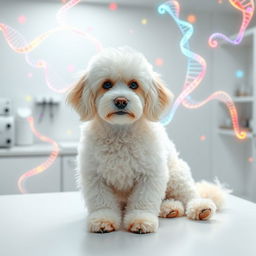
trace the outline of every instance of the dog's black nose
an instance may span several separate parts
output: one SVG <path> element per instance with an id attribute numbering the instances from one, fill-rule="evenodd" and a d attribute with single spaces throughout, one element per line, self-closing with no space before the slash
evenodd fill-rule
<path id="1" fill-rule="evenodd" d="M 127 106 L 128 102 L 128 101 L 129 100 L 124 97 L 118 97 L 114 99 L 114 103 L 117 108 L 119 109 L 123 109 Z"/>

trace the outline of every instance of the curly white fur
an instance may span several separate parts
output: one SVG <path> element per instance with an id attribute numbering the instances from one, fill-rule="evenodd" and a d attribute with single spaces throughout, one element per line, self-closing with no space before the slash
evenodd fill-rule
<path id="1" fill-rule="evenodd" d="M 78 168 L 80 184 L 89 213 L 88 220 L 88 227 L 91 232 L 110 232 L 118 229 L 121 224 L 122 214 L 124 214 L 124 227 L 131 232 L 142 233 L 156 232 L 158 225 L 158 216 L 165 217 L 181 216 L 185 213 L 189 218 L 197 220 L 209 219 L 214 213 L 222 204 L 224 191 L 213 184 L 203 183 L 196 186 L 187 163 L 180 159 L 175 147 L 162 126 L 158 121 L 160 117 L 168 108 L 172 100 L 172 95 L 152 68 L 143 55 L 128 48 L 120 48 L 118 49 L 106 49 L 91 60 L 85 74 L 74 88 L 69 92 L 68 101 L 80 115 L 82 120 L 87 121 L 82 125 L 78 159 Z M 127 105 L 120 110 L 114 102 L 120 98 L 125 99 Z M 130 86 L 133 80 L 138 84 L 138 88 L 134 89 Z M 111 84 L 111 88 L 104 88 L 106 81 Z M 203 190 L 207 190 L 207 194 L 203 194 Z"/>

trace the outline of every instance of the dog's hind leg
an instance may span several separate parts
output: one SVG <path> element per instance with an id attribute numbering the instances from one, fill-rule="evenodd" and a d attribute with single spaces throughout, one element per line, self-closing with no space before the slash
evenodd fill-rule
<path id="1" fill-rule="evenodd" d="M 160 209 L 159 217 L 164 218 L 172 218 L 184 216 L 185 210 L 182 202 L 174 199 L 165 199 L 164 201 L 163 199 Z"/>
<path id="2" fill-rule="evenodd" d="M 177 157 L 170 162 L 169 167 L 169 180 L 167 186 L 166 195 L 166 199 L 173 199 L 181 201 L 185 207 L 185 213 L 188 218 L 196 220 L 207 220 L 215 213 L 216 209 L 214 202 L 210 199 L 201 198 L 198 192 L 194 181 L 191 175 L 190 169 L 186 162 L 181 159 Z"/>

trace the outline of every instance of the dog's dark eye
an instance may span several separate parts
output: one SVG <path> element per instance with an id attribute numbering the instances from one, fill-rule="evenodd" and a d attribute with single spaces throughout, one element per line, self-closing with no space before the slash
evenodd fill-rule
<path id="1" fill-rule="evenodd" d="M 139 86 L 137 82 L 135 81 L 131 81 L 129 84 L 129 88 L 133 89 L 137 89 Z"/>
<path id="2" fill-rule="evenodd" d="M 104 89 L 108 89 L 112 88 L 113 84 L 111 81 L 105 81 L 102 86 Z"/>

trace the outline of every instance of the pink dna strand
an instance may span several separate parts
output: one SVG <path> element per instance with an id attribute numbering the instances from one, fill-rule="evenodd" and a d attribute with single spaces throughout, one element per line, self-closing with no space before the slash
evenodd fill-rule
<path id="1" fill-rule="evenodd" d="M 29 54 L 45 40 L 50 36 L 58 32 L 63 31 L 70 31 L 84 38 L 92 43 L 95 47 L 97 51 L 101 51 L 103 48 L 102 44 L 94 37 L 91 34 L 78 29 L 78 28 L 67 25 L 64 23 L 65 17 L 66 12 L 80 2 L 80 0 L 71 0 L 64 5 L 57 13 L 57 20 L 61 25 L 41 34 L 32 40 L 33 41 L 28 42 L 23 35 L 11 27 L 5 24 L 0 23 L 0 29 L 7 43 L 12 50 L 18 53 L 25 55 L 25 59 L 28 64 L 34 68 L 41 68 L 44 72 L 45 81 L 48 87 L 53 91 L 57 93 L 64 93 L 70 88 L 72 84 L 67 84 L 50 66 L 46 61 L 42 60 L 34 60 Z"/>
<path id="2" fill-rule="evenodd" d="M 45 142 L 50 143 L 53 147 L 52 151 L 50 155 L 47 159 L 47 160 L 42 163 L 36 167 L 26 172 L 19 177 L 17 184 L 20 192 L 23 193 L 27 193 L 27 191 L 25 188 L 25 181 L 29 178 L 35 175 L 37 175 L 43 172 L 51 166 L 55 161 L 59 153 L 59 147 L 57 143 L 53 140 L 47 137 L 42 135 L 36 130 L 33 117 L 28 117 L 27 120 L 30 126 L 31 130 L 37 138 L 38 137 L 41 141 Z"/>
<path id="3" fill-rule="evenodd" d="M 232 121 L 235 134 L 239 139 L 245 139 L 247 135 L 245 131 L 240 130 L 238 118 L 237 111 L 233 102 L 231 98 L 227 93 L 223 91 L 219 91 L 215 92 L 208 97 L 204 101 L 196 102 L 191 99 L 190 95 L 199 85 L 203 79 L 206 73 L 206 67 L 207 65 L 204 59 L 199 55 L 191 51 L 190 48 L 189 41 L 194 31 L 193 26 L 189 23 L 180 19 L 179 17 L 180 9 L 179 3 L 175 0 L 171 0 L 159 6 L 158 10 L 160 14 L 164 14 L 166 12 L 173 18 L 181 32 L 183 36 L 180 42 L 180 47 L 182 52 L 188 59 L 186 76 L 182 92 L 180 94 L 175 101 L 171 110 L 165 118 L 161 121 L 164 125 L 168 125 L 172 120 L 175 113 L 179 105 L 181 104 L 187 108 L 191 109 L 195 109 L 201 107 L 206 104 L 212 100 L 216 99 L 221 101 L 225 103 L 229 111 Z"/>
<path id="4" fill-rule="evenodd" d="M 25 39 L 19 32 L 15 30 L 11 27 L 5 24 L 1 23 L 0 24 L 0 31 L 2 31 L 4 37 L 7 43 L 10 47 L 11 49 L 17 53 L 28 53 L 35 49 L 42 42 L 48 37 L 52 34 L 65 29 L 63 28 L 65 27 L 60 28 L 62 27 L 55 28 L 44 33 L 40 35 L 33 40 L 29 43 L 27 43 Z"/>
<path id="5" fill-rule="evenodd" d="M 223 40 L 234 45 L 236 45 L 240 44 L 243 38 L 245 32 L 248 26 L 249 25 L 254 14 L 255 7 L 254 2 L 254 0 L 229 0 L 232 6 L 233 6 L 237 9 L 242 12 L 243 17 L 242 19 L 242 23 L 238 33 L 235 39 L 233 40 L 221 33 L 215 33 L 210 36 L 208 42 L 210 46 L 214 48 L 218 46 L 218 42 L 216 39 L 218 38 Z"/>

